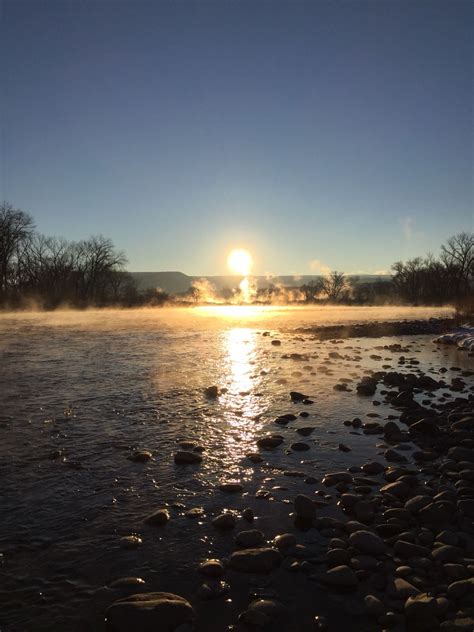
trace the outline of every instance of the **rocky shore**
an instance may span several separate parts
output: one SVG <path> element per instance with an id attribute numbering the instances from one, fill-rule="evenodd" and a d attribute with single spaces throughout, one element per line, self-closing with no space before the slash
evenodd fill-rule
<path id="1" fill-rule="evenodd" d="M 349 338 L 374 337 L 412 335 L 439 335 L 448 331 L 453 327 L 455 322 L 453 318 L 432 318 L 427 320 L 388 321 L 324 326 L 307 327 L 299 328 L 297 331 L 304 334 L 309 334 L 320 340 L 326 340 L 334 338 Z"/>
<path id="2" fill-rule="evenodd" d="M 241 632 L 256 630 L 339 630 L 341 618 L 318 614 L 315 595 L 325 595 L 334 612 L 340 607 L 353 630 L 407 632 L 473 632 L 474 620 L 474 388 L 469 381 L 474 371 L 459 369 L 457 376 L 445 382 L 442 368 L 436 378 L 418 369 L 415 358 L 407 358 L 401 344 L 386 350 L 397 356 L 399 369 L 366 372 L 351 393 L 354 398 L 375 398 L 373 404 L 387 403 L 394 412 L 384 421 L 353 419 L 343 421 L 348 433 L 374 435 L 374 452 L 382 456 L 336 471 L 330 471 L 319 481 L 307 466 L 283 475 L 302 479 L 311 491 L 295 494 L 280 522 L 282 532 L 271 536 L 259 525 L 258 516 L 251 507 L 238 508 L 231 502 L 245 491 L 245 482 L 223 478 L 219 489 L 230 498 L 227 506 L 210 519 L 213 528 L 228 540 L 230 553 L 225 559 L 211 556 L 188 570 L 195 575 L 196 593 L 192 600 L 171 593 L 144 591 L 139 578 L 122 578 L 120 588 L 128 593 L 109 605 L 106 614 L 108 632 L 150 631 L 181 632 L 207 629 L 201 622 L 202 604 L 228 597 L 232 583 L 249 577 L 247 591 L 251 596 L 232 626 L 221 628 Z M 264 485 L 266 455 L 284 449 L 303 452 L 311 447 L 304 439 L 312 433 L 312 426 L 296 428 L 301 440 L 290 442 L 284 432 L 297 418 L 291 406 L 313 402 L 302 393 L 294 391 L 288 394 L 288 412 L 275 418 L 276 431 L 260 436 L 248 458 Z M 400 333 L 442 333 L 451 321 L 439 321 L 371 324 L 303 330 L 319 337 L 370 336 Z M 251 590 L 252 577 L 271 576 L 282 573 L 304 581 L 296 614 L 284 592 L 264 594 Z M 178 467 L 199 467 L 206 457 L 201 446 L 191 440 L 180 444 L 173 458 Z M 159 506 L 143 520 L 149 529 L 161 530 L 173 520 L 167 508 Z M 220 395 L 218 387 L 209 387 L 203 396 L 217 400 Z M 318 547 L 308 546 L 302 537 L 310 533 Z M 343 392 L 348 389 L 342 379 L 334 388 Z M 127 540 L 123 546 L 139 546 L 136 541 Z M 351 448 L 342 443 L 338 449 L 350 452 Z M 144 451 L 135 459 L 148 459 Z M 202 513 L 195 507 L 196 517 L 202 518 Z"/>

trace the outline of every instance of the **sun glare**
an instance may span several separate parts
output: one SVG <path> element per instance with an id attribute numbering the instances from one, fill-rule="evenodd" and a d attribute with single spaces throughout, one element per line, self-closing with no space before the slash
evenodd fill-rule
<path id="1" fill-rule="evenodd" d="M 251 255 L 247 250 L 243 249 L 233 249 L 230 253 L 227 259 L 227 264 L 230 270 L 235 273 L 242 276 L 246 276 L 250 273 L 252 266 L 253 261 Z"/>

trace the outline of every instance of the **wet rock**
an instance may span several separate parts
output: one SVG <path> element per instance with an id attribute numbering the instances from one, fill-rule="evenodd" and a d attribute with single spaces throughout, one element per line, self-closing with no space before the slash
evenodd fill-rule
<path id="1" fill-rule="evenodd" d="M 458 501 L 457 504 L 457 508 L 465 515 L 470 518 L 474 518 L 474 498 L 466 498 Z"/>
<path id="2" fill-rule="evenodd" d="M 302 402 L 305 400 L 307 400 L 307 395 L 305 395 L 299 392 L 295 391 L 291 391 L 290 393 L 290 397 L 293 402 Z"/>
<path id="3" fill-rule="evenodd" d="M 377 618 L 381 616 L 385 612 L 385 608 L 382 602 L 376 596 L 368 594 L 364 597 L 364 601 L 366 609 L 367 614 L 372 617 Z"/>
<path id="4" fill-rule="evenodd" d="M 217 398 L 219 395 L 219 390 L 217 386 L 213 385 L 206 388 L 205 388 L 204 392 L 205 396 L 211 399 Z"/>
<path id="5" fill-rule="evenodd" d="M 277 535 L 274 539 L 273 544 L 277 549 L 281 550 L 285 550 L 289 548 L 294 547 L 297 543 L 295 535 L 290 533 L 285 533 L 287 534 L 283 534 Z"/>
<path id="6" fill-rule="evenodd" d="M 267 435 L 262 437 L 257 440 L 257 444 L 260 448 L 269 449 L 274 448 L 282 444 L 284 439 L 281 435 Z"/>
<path id="7" fill-rule="evenodd" d="M 398 577 L 389 583 L 387 590 L 390 595 L 395 598 L 400 599 L 405 599 L 409 597 L 418 595 L 420 591 L 414 586 L 401 577 Z"/>
<path id="8" fill-rule="evenodd" d="M 404 506 L 411 514 L 416 514 L 422 509 L 432 503 L 432 498 L 428 496 L 424 495 L 417 495 L 407 501 Z"/>
<path id="9" fill-rule="evenodd" d="M 430 556 L 430 551 L 425 547 L 409 542 L 402 540 L 397 540 L 394 545 L 394 550 L 397 556 L 401 558 L 406 559 L 413 557 L 426 557 L 426 558 Z"/>
<path id="10" fill-rule="evenodd" d="M 192 624 L 196 617 L 194 609 L 186 599 L 175 594 L 162 592 L 151 592 L 132 595 L 114 602 L 106 611 L 106 618 L 111 632 L 130 632 L 130 630 L 140 630 L 140 632 L 154 632 L 158 629 L 163 632 L 174 632 L 179 625 L 186 624 Z"/>
<path id="11" fill-rule="evenodd" d="M 445 502 L 436 502 L 428 505 L 418 512 L 418 516 L 421 522 L 429 526 L 438 526 L 445 525 L 450 523 L 455 511 L 455 507 L 453 503 Z"/>
<path id="12" fill-rule="evenodd" d="M 448 586 L 448 598 L 456 600 L 461 599 L 468 595 L 472 596 L 474 593 L 474 577 L 464 580 L 457 581 L 452 583 Z"/>
<path id="13" fill-rule="evenodd" d="M 448 458 L 457 461 L 464 461 L 474 463 L 474 449 L 466 448 L 461 446 L 457 446 L 449 449 L 447 454 Z"/>
<path id="14" fill-rule="evenodd" d="M 254 463 L 259 463 L 263 461 L 263 459 L 261 455 L 257 452 L 250 452 L 252 453 L 248 453 L 245 455 L 247 459 Z"/>
<path id="15" fill-rule="evenodd" d="M 377 462 L 369 462 L 364 464 L 361 468 L 363 472 L 369 475 L 377 475 L 384 471 L 385 467 L 381 464 Z"/>
<path id="16" fill-rule="evenodd" d="M 352 449 L 343 444 L 339 444 L 338 447 L 339 450 L 345 452 L 350 452 L 351 450 Z"/>
<path id="17" fill-rule="evenodd" d="M 174 454 L 174 460 L 176 464 L 196 464 L 202 462 L 202 457 L 199 453 L 187 451 L 179 451 Z"/>
<path id="18" fill-rule="evenodd" d="M 170 515 L 168 510 L 164 508 L 155 511 L 147 516 L 144 520 L 145 523 L 155 526 L 161 526 L 166 524 L 170 519 Z"/>
<path id="19" fill-rule="evenodd" d="M 302 436 L 308 436 L 314 431 L 314 427 L 301 427 L 296 429 L 296 432 Z"/>
<path id="20" fill-rule="evenodd" d="M 236 522 L 236 518 L 233 513 L 226 512 L 219 515 L 212 520 L 212 525 L 216 528 L 224 531 L 228 530 L 232 530 L 235 526 Z"/>
<path id="21" fill-rule="evenodd" d="M 253 530 L 242 531 L 237 534 L 235 538 L 235 542 L 237 546 L 247 548 L 251 548 L 256 546 L 260 544 L 264 541 L 264 534 L 260 531 L 255 529 L 251 529 Z"/>
<path id="22" fill-rule="evenodd" d="M 243 519 L 244 519 L 248 522 L 253 522 L 254 518 L 254 513 L 252 509 L 248 507 L 243 510 L 242 515 Z"/>
<path id="23" fill-rule="evenodd" d="M 282 555 L 277 549 L 269 547 L 257 548 L 245 549 L 234 552 L 231 556 L 229 561 L 229 565 L 232 569 L 243 572 L 256 573 L 266 573 L 271 571 L 278 567 L 282 560 Z"/>
<path id="24" fill-rule="evenodd" d="M 402 463 L 408 463 L 408 461 L 406 457 L 392 449 L 387 449 L 384 454 L 385 457 L 387 461 L 391 462 Z"/>
<path id="25" fill-rule="evenodd" d="M 386 552 L 386 545 L 380 537 L 374 533 L 364 530 L 352 532 L 349 538 L 349 542 L 351 546 L 357 549 L 361 552 L 371 555 L 378 555 Z"/>
<path id="26" fill-rule="evenodd" d="M 328 570 L 320 578 L 323 582 L 331 586 L 349 588 L 356 587 L 358 583 L 357 577 L 350 567 L 346 565 L 340 565 Z"/>
<path id="27" fill-rule="evenodd" d="M 219 578 L 223 576 L 225 572 L 225 568 L 221 561 L 217 559 L 209 559 L 202 562 L 199 566 L 198 571 L 202 574 L 208 577 L 215 578 Z"/>
<path id="28" fill-rule="evenodd" d="M 425 593 L 420 593 L 419 595 L 411 596 L 406 600 L 405 607 L 405 613 L 408 619 L 423 620 L 427 620 L 429 621 L 437 615 L 438 611 L 438 606 L 435 598 Z"/>
<path id="29" fill-rule="evenodd" d="M 132 453 L 129 457 L 127 457 L 130 461 L 139 463 L 143 463 L 148 461 L 153 458 L 151 457 L 153 456 L 151 452 L 146 450 L 137 450 Z"/>
<path id="30" fill-rule="evenodd" d="M 474 617 L 464 617 L 460 618 L 457 618 L 453 620 L 445 621 L 440 625 L 440 629 L 444 632 L 472 632 L 474 629 Z"/>
<path id="31" fill-rule="evenodd" d="M 281 617 L 285 615 L 286 611 L 285 607 L 280 603 L 274 600 L 266 599 L 259 599 L 252 602 L 246 611 L 242 612 L 239 616 L 239 621 L 250 627 L 263 628 L 269 625 L 276 620 L 281 620 Z"/>
<path id="32" fill-rule="evenodd" d="M 120 539 L 120 547 L 126 549 L 134 549 L 138 547 L 142 544 L 142 540 L 139 536 L 133 535 L 128 535 L 130 536 L 125 536 L 121 538 Z"/>
<path id="33" fill-rule="evenodd" d="M 190 509 L 185 511 L 185 516 L 190 519 L 203 517 L 205 512 L 203 507 L 195 507 L 194 508 L 190 508 Z"/>
<path id="34" fill-rule="evenodd" d="M 291 450 L 296 451 L 306 451 L 310 449 L 310 445 L 304 442 L 296 442 L 291 444 Z"/>
<path id="35" fill-rule="evenodd" d="M 353 479 L 352 475 L 348 472 L 335 472 L 329 473 L 323 478 L 323 484 L 327 486 L 332 486 L 338 483 L 352 484 Z"/>
<path id="36" fill-rule="evenodd" d="M 433 549 L 432 554 L 433 559 L 438 562 L 444 563 L 451 562 L 456 562 L 459 558 L 461 554 L 460 549 L 454 546 L 448 545 L 444 545 L 437 548 Z"/>
<path id="37" fill-rule="evenodd" d="M 315 506 L 311 498 L 302 494 L 298 494 L 294 500 L 294 509 L 297 516 L 303 520 L 311 521 L 315 515 Z"/>

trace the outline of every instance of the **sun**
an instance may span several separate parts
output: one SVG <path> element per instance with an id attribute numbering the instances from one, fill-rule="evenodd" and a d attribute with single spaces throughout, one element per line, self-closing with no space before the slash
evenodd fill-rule
<path id="1" fill-rule="evenodd" d="M 230 270 L 237 274 L 241 276 L 246 276 L 250 273 L 252 266 L 253 262 L 252 257 L 248 251 L 244 249 L 233 249 L 229 254 L 227 260 L 227 264 Z"/>

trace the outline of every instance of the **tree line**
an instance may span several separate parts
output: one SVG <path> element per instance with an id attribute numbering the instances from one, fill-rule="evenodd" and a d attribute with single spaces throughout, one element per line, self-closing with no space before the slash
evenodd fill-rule
<path id="1" fill-rule="evenodd" d="M 12 308 L 26 306 L 32 301 L 49 310 L 63 304 L 78 307 L 116 305 L 130 306 L 155 302 L 161 304 L 168 297 L 157 291 L 138 292 L 134 277 L 123 269 L 127 261 L 125 254 L 116 248 L 110 239 L 100 235 L 79 241 L 71 241 L 61 238 L 44 236 L 36 231 L 34 220 L 29 214 L 4 201 L 0 206 L 0 305 Z"/>

